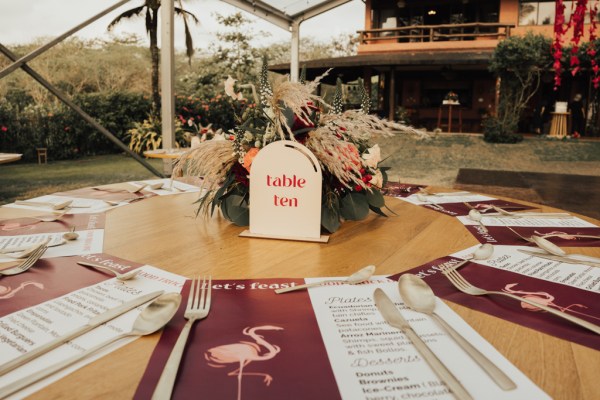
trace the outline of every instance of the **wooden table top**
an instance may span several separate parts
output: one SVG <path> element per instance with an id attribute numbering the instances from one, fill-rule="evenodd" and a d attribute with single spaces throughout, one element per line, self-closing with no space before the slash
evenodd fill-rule
<path id="1" fill-rule="evenodd" d="M 149 150 L 143 152 L 144 156 L 148 158 L 171 159 L 177 159 L 187 151 L 191 148 L 176 148 L 174 149 L 167 149 Z"/>
<path id="2" fill-rule="evenodd" d="M 452 217 L 392 198 L 386 198 L 386 203 L 398 216 L 383 218 L 371 213 L 365 220 L 345 222 L 326 244 L 237 237 L 245 228 L 234 226 L 219 216 L 209 218 L 195 217 L 197 193 L 152 198 L 109 211 L 107 215 L 104 252 L 117 257 L 148 264 L 185 276 L 211 274 L 214 279 L 233 279 L 295 277 L 345 276 L 368 264 L 377 265 L 377 274 L 395 274 L 477 244 L 476 240 L 459 221 Z M 598 399 L 597 379 L 600 368 L 600 352 L 452 303 L 445 302 L 519 369 L 552 397 L 558 399 Z M 33 395 L 32 399 L 49 399 L 132 398 L 160 334 L 155 334 L 140 339 L 77 371 Z M 0 217 L 10 217 L 25 211 L 0 207 Z M 599 248 L 576 248 L 581 253 L 600 256 Z M 600 221 L 582 217 L 591 222 L 600 225 Z M 557 211 L 547 207 L 539 207 L 545 211 Z"/>
<path id="3" fill-rule="evenodd" d="M 22 156 L 22 154 L 14 153 L 0 153 L 0 164 L 12 162 L 20 160 Z"/>

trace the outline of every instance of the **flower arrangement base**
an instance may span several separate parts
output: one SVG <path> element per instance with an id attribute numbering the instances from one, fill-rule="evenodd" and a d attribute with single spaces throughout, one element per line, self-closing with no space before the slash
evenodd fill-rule
<path id="1" fill-rule="evenodd" d="M 329 235 L 322 235 L 318 238 L 299 237 L 287 236 L 268 235 L 255 233 L 250 232 L 250 230 L 245 230 L 239 234 L 240 237 L 259 238 L 268 239 L 285 240 L 300 241 L 305 242 L 328 243 L 329 239 Z"/>

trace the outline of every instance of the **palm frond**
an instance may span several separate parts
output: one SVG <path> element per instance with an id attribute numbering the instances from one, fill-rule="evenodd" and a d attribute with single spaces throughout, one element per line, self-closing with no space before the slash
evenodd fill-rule
<path id="1" fill-rule="evenodd" d="M 107 28 L 109 31 L 122 20 L 125 19 L 136 17 L 140 16 L 146 6 L 144 5 L 142 6 L 136 7 L 132 9 L 128 10 L 117 16 L 114 20 L 110 22 Z"/>

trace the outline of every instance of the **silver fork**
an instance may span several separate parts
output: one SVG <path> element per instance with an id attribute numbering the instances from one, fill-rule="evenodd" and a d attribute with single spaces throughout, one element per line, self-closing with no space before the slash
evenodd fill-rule
<path id="1" fill-rule="evenodd" d="M 451 267 L 442 269 L 442 272 L 457 289 L 464 293 L 475 296 L 496 294 L 505 296 L 533 306 L 578 325 L 600 335 L 600 326 L 596 325 L 584 320 L 556 309 L 526 298 L 514 295 L 506 292 L 486 290 L 475 286 L 470 283 L 457 271 Z"/>
<path id="2" fill-rule="evenodd" d="M 170 399 L 183 353 L 192 325 L 198 320 L 205 318 L 209 314 L 211 299 L 211 277 L 203 276 L 201 285 L 199 277 L 192 280 L 187 305 L 184 316 L 187 321 L 182 330 L 174 347 L 171 352 L 152 397 L 153 400 L 159 400 Z"/>
<path id="3" fill-rule="evenodd" d="M 0 275 L 5 276 L 9 276 L 16 275 L 22 273 L 26 271 L 34 265 L 41 257 L 44 254 L 48 247 L 46 244 L 41 244 L 37 249 L 30 254 L 28 258 L 24 260 L 21 264 L 4 270 L 0 270 Z"/>

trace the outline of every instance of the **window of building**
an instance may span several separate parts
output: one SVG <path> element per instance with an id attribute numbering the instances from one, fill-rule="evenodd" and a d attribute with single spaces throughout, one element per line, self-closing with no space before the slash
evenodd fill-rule
<path id="1" fill-rule="evenodd" d="M 519 26 L 536 25 L 553 25 L 555 21 L 555 0 L 548 0 L 546 1 L 520 1 L 519 6 Z M 565 9 L 565 15 L 566 21 L 569 21 L 576 4 L 576 1 L 564 1 Z M 585 19 L 585 23 L 589 23 L 589 14 L 586 14 Z"/>
<path id="2" fill-rule="evenodd" d="M 372 0 L 372 28 L 404 27 L 402 26 L 423 25 L 456 24 L 472 22 L 499 22 L 499 0 L 452 0 L 448 1 L 430 0 Z"/>

